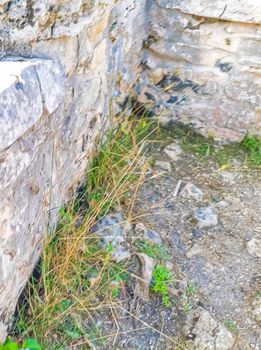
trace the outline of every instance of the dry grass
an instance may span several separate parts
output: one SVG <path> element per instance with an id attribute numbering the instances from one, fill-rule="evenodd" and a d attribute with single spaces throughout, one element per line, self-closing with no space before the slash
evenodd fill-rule
<path id="1" fill-rule="evenodd" d="M 93 326 L 87 330 L 82 320 L 87 320 L 92 324 L 92 311 L 115 307 L 115 298 L 121 285 L 128 277 L 128 262 L 121 264 L 115 264 L 112 259 L 110 246 L 102 250 L 100 244 L 100 239 L 90 232 L 94 224 L 108 212 L 121 207 L 130 192 L 134 193 L 133 199 L 128 198 L 129 205 L 126 220 L 126 224 L 132 220 L 132 211 L 135 195 L 140 184 L 144 181 L 148 166 L 148 162 L 143 163 L 143 156 L 150 139 L 157 127 L 145 118 L 134 120 L 124 117 L 117 121 L 104 136 L 97 152 L 87 173 L 87 183 L 78 198 L 66 208 L 60 209 L 61 219 L 55 232 L 45 238 L 41 260 L 23 296 L 23 301 L 19 304 L 17 317 L 14 327 L 14 333 L 20 340 L 30 337 L 34 337 L 44 345 L 46 349 L 62 349 L 66 346 L 77 344 L 78 348 L 93 347 L 93 342 L 103 341 L 113 335 L 104 336 L 100 333 L 93 320 Z"/>

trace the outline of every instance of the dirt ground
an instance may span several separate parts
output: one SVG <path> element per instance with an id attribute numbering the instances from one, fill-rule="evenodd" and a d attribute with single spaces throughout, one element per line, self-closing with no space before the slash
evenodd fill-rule
<path id="1" fill-rule="evenodd" d="M 154 161 L 145 181 L 138 190 L 133 211 L 136 217 L 136 224 L 123 236 L 131 255 L 131 272 L 140 276 L 140 265 L 133 248 L 134 237 L 139 236 L 137 223 L 141 223 L 158 234 L 162 245 L 169 249 L 169 257 L 165 264 L 174 276 L 170 290 L 171 306 L 165 307 L 160 297 L 150 292 L 149 300 L 144 300 L 135 293 L 136 278 L 131 278 L 115 300 L 115 306 L 109 305 L 99 312 L 94 312 L 92 316 L 99 333 L 95 332 L 93 344 L 94 349 L 173 350 L 187 349 L 210 350 L 222 350 L 231 349 L 236 350 L 261 349 L 260 327 L 261 297 L 260 263 L 261 253 L 261 174 L 259 169 L 244 167 L 241 162 L 235 159 L 230 167 L 220 167 L 214 160 L 201 158 L 193 153 L 181 151 L 175 140 L 174 147 L 174 154 L 154 147 L 148 156 L 153 156 Z M 105 334 L 110 334 L 108 338 L 99 341 Z"/>

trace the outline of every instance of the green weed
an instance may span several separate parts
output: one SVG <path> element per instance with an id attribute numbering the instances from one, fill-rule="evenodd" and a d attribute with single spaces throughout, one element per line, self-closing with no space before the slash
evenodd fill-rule
<path id="1" fill-rule="evenodd" d="M 225 321 L 225 326 L 230 332 L 234 334 L 238 334 L 238 330 L 239 331 L 237 326 L 233 321 L 228 319 L 228 320 Z"/>
<path id="2" fill-rule="evenodd" d="M 25 340 L 21 346 L 21 348 L 17 342 L 15 342 L 9 338 L 8 337 L 3 345 L 0 344 L 0 350 L 20 350 L 24 349 L 31 350 L 41 350 L 43 349 L 36 339 L 29 339 Z"/>
<path id="3" fill-rule="evenodd" d="M 148 256 L 154 259 L 161 261 L 167 261 L 169 258 L 170 257 L 168 249 L 166 246 L 159 244 L 150 242 L 150 241 L 143 239 L 137 239 L 134 243 L 137 248 L 139 252 L 144 253 Z"/>
<path id="4" fill-rule="evenodd" d="M 158 139 L 162 141 L 163 147 L 174 139 L 178 140 L 181 147 L 186 153 L 192 153 L 206 160 L 212 160 L 221 166 L 231 166 L 233 159 L 237 159 L 242 162 L 246 166 L 261 166 L 261 140 L 256 136 L 252 136 L 246 135 L 242 142 L 234 142 L 227 144 L 220 144 L 216 143 L 211 135 L 204 137 L 193 130 L 189 127 L 180 124 L 176 124 L 167 128 L 161 127 L 158 132 Z"/>
<path id="5" fill-rule="evenodd" d="M 165 266 L 161 265 L 157 265 L 154 270 L 153 272 L 152 279 L 152 286 L 151 288 L 153 292 L 161 296 L 163 304 L 167 307 L 169 307 L 171 303 L 170 304 L 170 299 L 168 291 L 169 283 L 173 280 L 173 276 L 171 272 Z"/>
<path id="6" fill-rule="evenodd" d="M 249 155 L 248 160 L 251 163 L 255 165 L 261 165 L 261 139 L 256 136 L 252 136 L 246 135 L 241 144 L 243 148 L 247 151 Z"/>
<path id="7" fill-rule="evenodd" d="M 195 285 L 191 283 L 190 285 L 189 283 L 186 289 L 186 292 L 188 296 L 192 296 L 196 294 L 197 294 L 198 290 L 196 286 Z"/>
<path id="8" fill-rule="evenodd" d="M 182 303 L 182 307 L 185 314 L 189 314 L 191 309 L 191 306 L 188 301 L 184 300 Z"/>

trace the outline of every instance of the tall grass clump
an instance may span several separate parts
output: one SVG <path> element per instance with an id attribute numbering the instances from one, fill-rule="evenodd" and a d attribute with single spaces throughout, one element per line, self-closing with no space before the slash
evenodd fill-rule
<path id="1" fill-rule="evenodd" d="M 142 117 L 138 119 L 127 116 L 122 117 L 113 122 L 108 130 L 101 138 L 97 151 L 90 163 L 86 177 L 86 184 L 82 188 L 80 195 L 66 207 L 60 209 L 60 220 L 55 231 L 45 237 L 41 259 L 19 303 L 13 333 L 17 339 L 36 338 L 47 350 L 62 349 L 71 346 L 77 346 L 77 349 L 87 349 L 95 339 L 103 339 L 92 317 L 92 310 L 101 310 L 109 304 L 117 295 L 119 287 L 128 277 L 126 263 L 115 264 L 112 259 L 112 247 L 101 248 L 100 238 L 90 232 L 93 225 L 110 211 L 117 210 L 125 200 L 130 192 L 138 186 L 144 180 L 148 165 L 146 161 L 141 161 L 150 139 L 157 127 L 146 118 Z"/>

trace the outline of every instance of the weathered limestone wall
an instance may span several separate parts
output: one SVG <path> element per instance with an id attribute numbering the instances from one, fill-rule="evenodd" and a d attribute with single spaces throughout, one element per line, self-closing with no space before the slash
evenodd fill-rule
<path id="1" fill-rule="evenodd" d="M 202 0 L 198 1 L 188 0 L 149 0 L 149 12 L 150 30 L 144 44 L 143 66 L 144 72 L 137 90 L 140 95 L 138 100 L 145 102 L 152 99 L 157 101 L 150 107 L 156 114 L 161 113 L 161 118 L 164 123 L 180 121 L 190 124 L 205 134 L 213 134 L 217 139 L 230 140 L 240 140 L 246 132 L 261 135 L 261 2 L 254 0 Z"/>
<path id="2" fill-rule="evenodd" d="M 134 83 L 137 67 L 140 62 L 140 55 L 143 37 L 145 14 L 143 0 L 122 0 L 118 1 L 106 0 L 0 0 L 0 194 L 0 225 L 1 231 L 0 254 L 0 341 L 4 337 L 6 326 L 15 307 L 17 299 L 25 284 L 40 254 L 42 237 L 48 222 L 55 222 L 58 209 L 70 196 L 83 176 L 98 134 L 106 123 L 110 96 L 119 95 L 116 84 L 119 79 L 127 94 L 129 85 Z"/>

